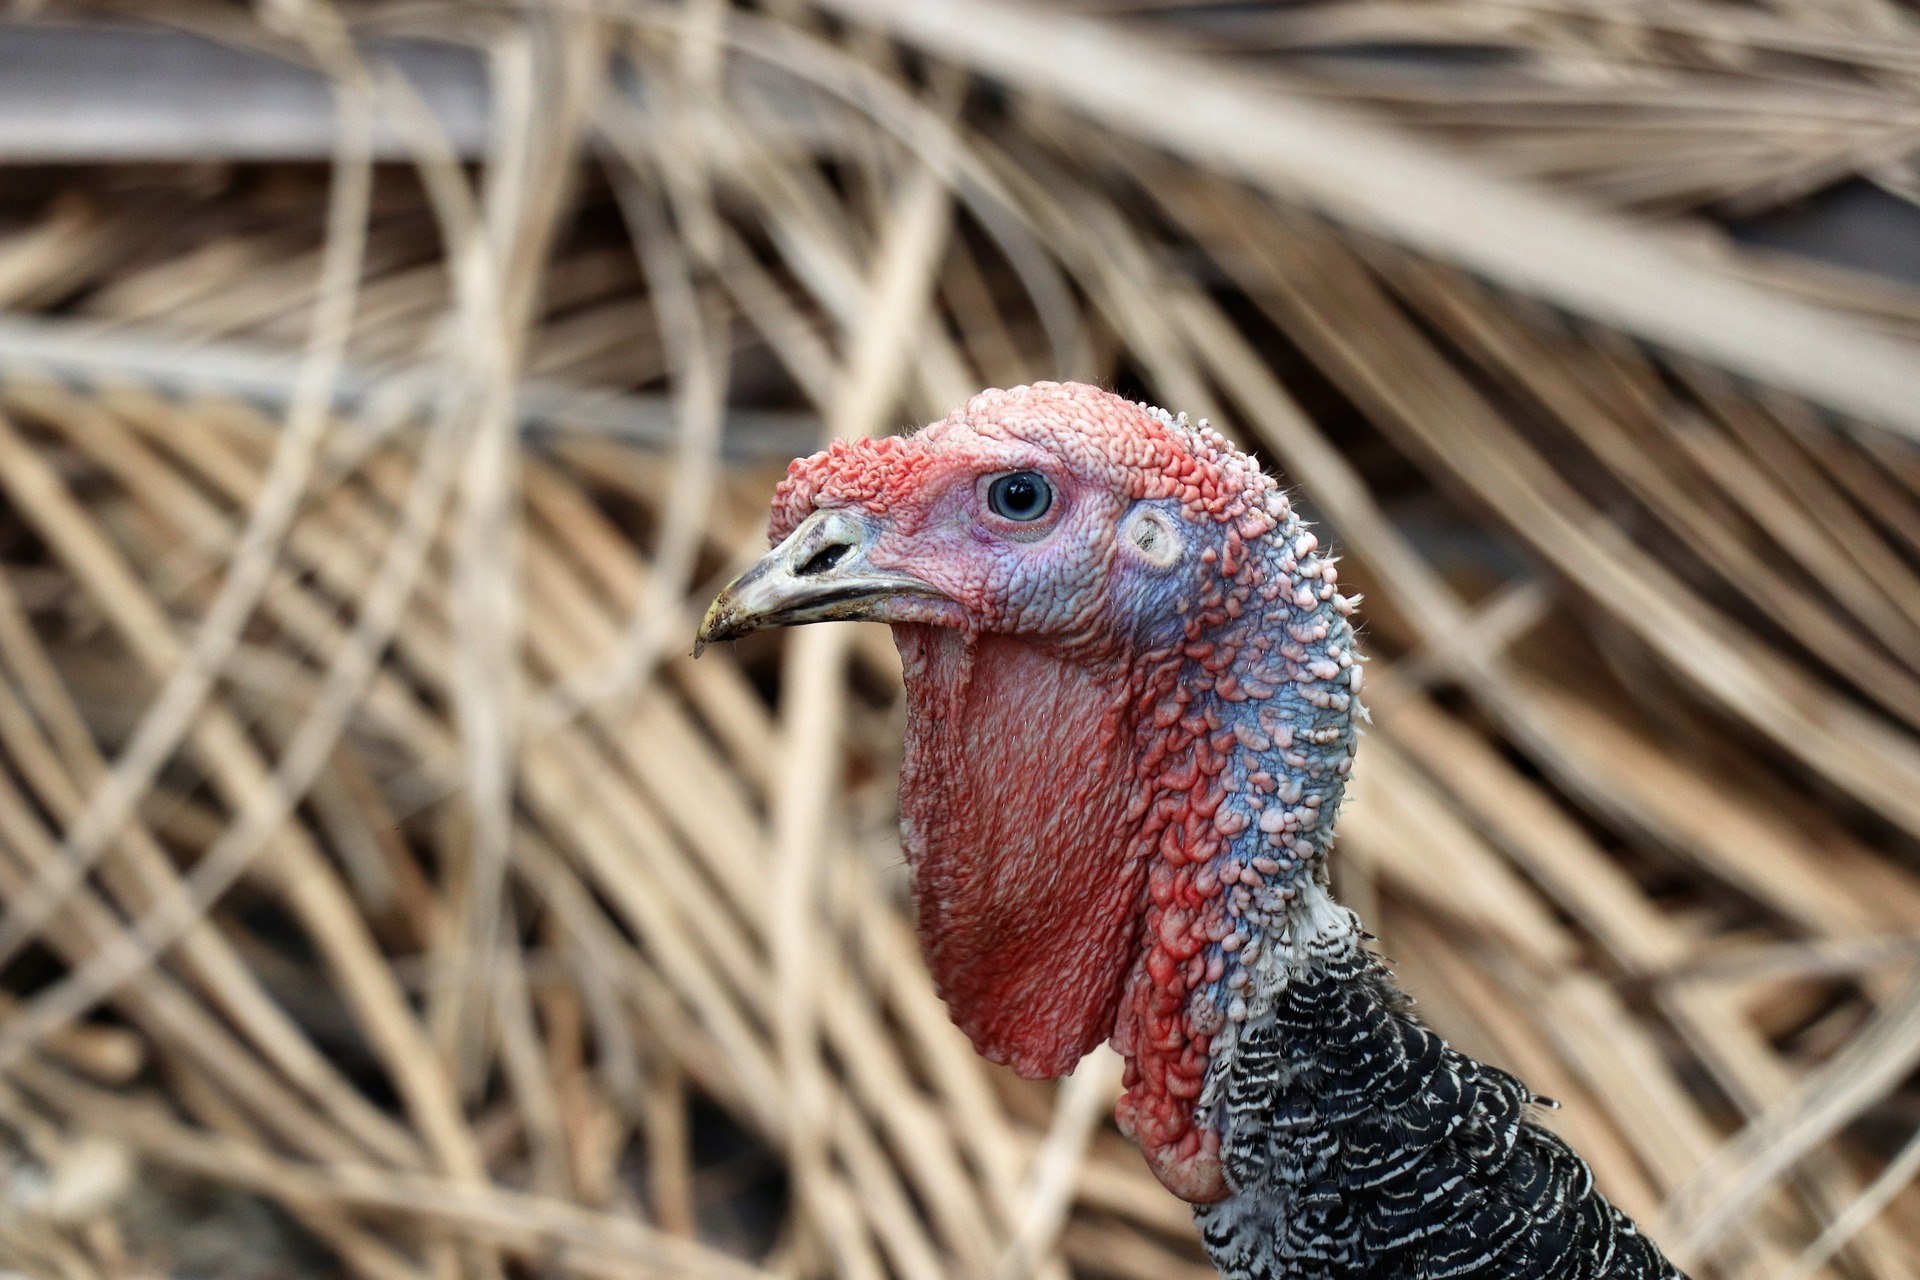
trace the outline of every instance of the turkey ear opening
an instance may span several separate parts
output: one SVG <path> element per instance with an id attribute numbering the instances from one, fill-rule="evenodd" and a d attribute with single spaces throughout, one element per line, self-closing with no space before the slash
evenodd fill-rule
<path id="1" fill-rule="evenodd" d="M 894 627 L 907 678 L 908 719 L 901 787 L 902 832 L 911 870 L 919 936 L 935 982 L 955 1021 L 983 1055 L 1031 1078 L 1059 1077 L 1112 1034 L 1127 973 L 1141 952 L 1138 934 L 1147 863 L 1134 814 L 1136 751 L 1126 691 L 1113 680 L 1013 639 L 917 625 Z"/>

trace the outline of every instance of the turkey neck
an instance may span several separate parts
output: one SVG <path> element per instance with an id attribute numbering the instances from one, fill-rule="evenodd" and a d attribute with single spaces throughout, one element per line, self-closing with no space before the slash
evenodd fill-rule
<path id="1" fill-rule="evenodd" d="M 909 718 L 901 794 L 903 836 L 912 868 L 920 936 L 942 996 L 982 1054 L 1030 1075 L 1061 1075 L 1104 1037 L 1126 1058 L 1125 1092 L 1115 1116 L 1170 1191 L 1196 1204 L 1229 1194 L 1220 1156 L 1219 1096 L 1242 1027 L 1262 1017 L 1298 954 L 1315 939 L 1351 931 L 1351 918 L 1325 898 L 1324 859 L 1351 758 L 1360 679 L 1347 612 L 1315 539 L 1281 503 L 1211 527 L 1189 549 L 1195 590 L 1120 660 L 1066 655 L 1008 637 L 915 626 L 895 627 L 907 677 Z"/>

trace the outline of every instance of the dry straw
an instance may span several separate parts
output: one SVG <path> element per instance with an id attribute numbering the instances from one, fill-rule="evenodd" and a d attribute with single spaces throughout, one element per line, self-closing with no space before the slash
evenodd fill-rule
<path id="1" fill-rule="evenodd" d="M 141 15 L 318 70 L 339 117 L 332 165 L 43 171 L 6 198 L 0 294 L 0 956 L 13 962 L 0 1021 L 1 1259 L 33 1274 L 131 1277 L 171 1263 L 145 1202 L 184 1179 L 272 1202 L 291 1224 L 252 1242 L 260 1257 L 368 1276 L 1205 1277 L 1188 1218 L 1106 1121 L 1118 1065 L 1105 1051 L 1057 1087 L 986 1066 L 946 1020 L 909 930 L 892 819 L 900 675 L 884 633 L 822 627 L 689 660 L 692 624 L 711 589 L 761 545 L 765 496 L 792 450 L 933 418 L 980 386 L 1072 375 L 1211 418 L 1297 485 L 1367 592 L 1372 716 L 1336 874 L 1436 1027 L 1564 1104 L 1553 1116 L 1611 1194 L 1702 1275 L 1910 1277 L 1920 1242 L 1914 1070 L 1920 1058 L 1920 482 L 1913 350 L 1920 294 L 1731 240 L 1718 227 L 1851 179 L 1911 201 L 1920 29 L 1898 4 L 1446 0 L 1274 6 L 875 0 L 681 4 L 140 5 Z M 484 163 L 465 166 L 382 42 L 447 41 L 482 53 L 494 123 Z M 409 165 L 370 162 L 376 118 L 404 142 Z"/>

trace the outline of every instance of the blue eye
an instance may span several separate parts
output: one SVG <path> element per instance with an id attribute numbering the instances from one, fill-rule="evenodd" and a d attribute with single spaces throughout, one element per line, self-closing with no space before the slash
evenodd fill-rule
<path id="1" fill-rule="evenodd" d="M 1037 472 L 1021 471 L 998 477 L 988 488 L 988 505 L 997 514 L 1012 521 L 1027 522 L 1037 520 L 1049 510 L 1053 499 L 1053 492 L 1047 480 Z"/>

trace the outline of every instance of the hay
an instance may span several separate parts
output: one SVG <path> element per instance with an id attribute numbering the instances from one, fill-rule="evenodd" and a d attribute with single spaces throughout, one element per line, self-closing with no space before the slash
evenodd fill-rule
<path id="1" fill-rule="evenodd" d="M 1920 1057 L 1920 457 L 1905 440 L 1920 294 L 1729 239 L 1716 226 L 1858 174 L 1905 199 L 1919 34 L 1894 4 L 1329 3 L 1264 11 L 1085 2 L 983 27 L 984 3 L 688 4 L 142 6 L 142 14 L 320 70 L 335 95 L 334 164 L 34 170 L 0 202 L 0 843 L 0 1125 L 7 1139 L 0 1259 L 37 1275 L 128 1277 L 180 1264 L 178 1186 L 222 1189 L 212 1228 L 246 1240 L 259 1274 L 934 1277 L 1207 1276 L 1188 1218 L 1107 1122 L 1118 1062 L 1104 1049 L 1058 1086 L 1022 1082 L 978 1060 L 934 996 L 908 927 L 893 820 L 900 674 L 884 631 L 822 626 L 687 658 L 694 622 L 714 587 L 760 548 L 770 484 L 806 437 L 879 433 L 935 416 L 979 387 L 1060 375 L 1102 381 L 1213 420 L 1298 484 L 1367 595 L 1372 714 L 1335 873 L 1437 1028 L 1565 1104 L 1553 1117 L 1611 1194 L 1702 1275 L 1908 1277 L 1920 1242 L 1914 1072 Z M 486 50 L 495 119 L 485 164 L 467 168 L 374 38 L 447 40 Z M 1347 156 L 1316 169 L 1259 130 L 1337 108 Z M 1034 49 L 1101 50 L 1132 91 L 1231 61 L 1203 98 L 1116 96 L 1090 61 Z M 1411 216 L 1422 173 L 1491 222 Z M 373 164 L 376 118 L 413 162 Z"/>

